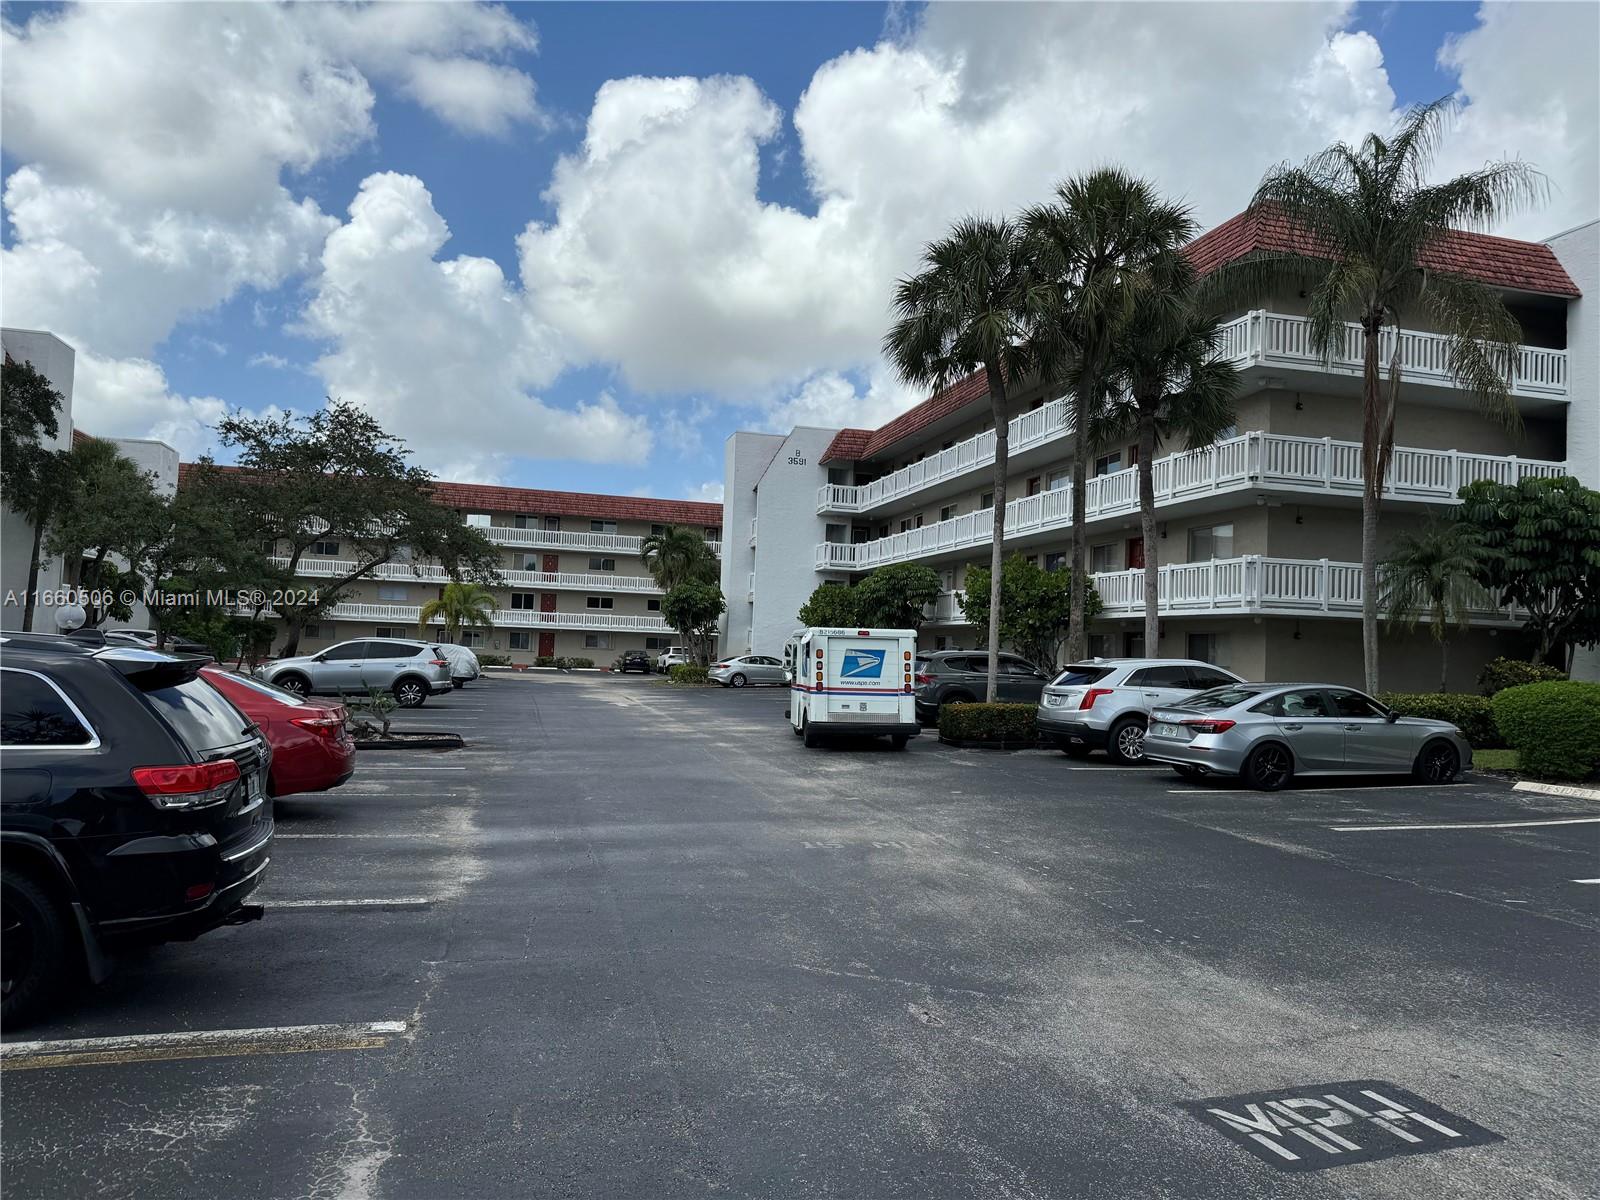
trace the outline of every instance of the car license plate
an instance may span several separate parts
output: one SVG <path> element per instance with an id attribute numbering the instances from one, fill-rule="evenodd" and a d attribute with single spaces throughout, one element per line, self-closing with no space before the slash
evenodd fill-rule
<path id="1" fill-rule="evenodd" d="M 252 772 L 246 778 L 247 796 L 246 809 L 252 809 L 264 801 L 265 797 L 264 774 L 260 772 Z"/>
<path id="2" fill-rule="evenodd" d="M 1174 738 L 1178 736 L 1178 727 L 1172 724 L 1162 723 L 1157 723 L 1154 728 L 1156 736 Z"/>
<path id="3" fill-rule="evenodd" d="M 1060 707 L 1064 706 L 1066 702 L 1064 697 L 1056 695 L 1049 695 L 1045 698 L 1047 707 Z"/>

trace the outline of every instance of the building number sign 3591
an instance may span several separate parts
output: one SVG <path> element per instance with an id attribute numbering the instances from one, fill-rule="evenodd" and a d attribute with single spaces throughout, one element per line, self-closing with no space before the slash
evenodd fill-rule
<path id="1" fill-rule="evenodd" d="M 808 461 L 806 457 L 790 455 L 787 459 L 789 465 L 803 466 L 807 465 Z"/>
<path id="2" fill-rule="evenodd" d="M 1304 1172 L 1404 1155 L 1413 1155 L 1502 1141 L 1503 1137 L 1392 1084 L 1376 1080 L 1357 1080 L 1186 1102 L 1181 1107 L 1258 1158 L 1284 1171 Z"/>

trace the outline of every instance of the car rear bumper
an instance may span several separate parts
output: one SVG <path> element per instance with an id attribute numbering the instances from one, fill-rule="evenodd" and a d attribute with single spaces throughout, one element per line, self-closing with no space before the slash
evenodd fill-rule
<path id="1" fill-rule="evenodd" d="M 249 835 L 223 845 L 191 835 L 144 838 L 125 844 L 106 861 L 121 857 L 127 863 L 137 862 L 138 883 L 125 871 L 117 885 L 122 888 L 139 887 L 137 894 L 172 897 L 173 903 L 127 917 L 95 920 L 96 933 L 109 947 L 121 943 L 188 940 L 226 924 L 238 922 L 243 907 L 260 884 L 269 865 L 275 828 L 270 816 L 253 824 Z M 181 901 L 185 888 L 207 882 L 214 886 L 206 896 L 194 901 Z"/>
<path id="2" fill-rule="evenodd" d="M 1078 745 L 1096 749 L 1104 748 L 1108 743 L 1108 730 L 1093 727 L 1083 720 L 1059 715 L 1057 710 L 1041 707 L 1036 712 L 1036 728 L 1039 736 L 1054 741 L 1060 745 Z"/>
<path id="3" fill-rule="evenodd" d="M 454 690 L 454 685 L 449 677 L 442 680 L 430 680 L 430 691 L 434 694 L 446 693 Z"/>
<path id="4" fill-rule="evenodd" d="M 820 734 L 829 737 L 919 736 L 923 727 L 917 722 L 903 722 L 890 720 L 866 722 L 817 720 L 812 723 Z"/>
<path id="5" fill-rule="evenodd" d="M 275 797 L 314 792 L 323 792 L 339 786 L 352 777 L 357 759 L 356 743 L 347 739 L 336 741 L 320 739 L 312 746 L 296 746 L 292 752 L 281 752 L 274 756 L 270 787 Z"/>
<path id="6" fill-rule="evenodd" d="M 1242 767 L 1243 753 L 1232 749 L 1205 745 L 1208 739 L 1200 737 L 1189 743 L 1154 737 L 1147 733 L 1143 749 L 1144 757 L 1151 762 L 1202 768 L 1211 773 L 1226 775 L 1238 775 Z"/>

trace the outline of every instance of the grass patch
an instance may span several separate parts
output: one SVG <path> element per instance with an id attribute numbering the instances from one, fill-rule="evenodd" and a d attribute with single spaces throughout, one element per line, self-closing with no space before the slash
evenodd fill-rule
<path id="1" fill-rule="evenodd" d="M 1475 749 L 1473 753 L 1473 765 L 1475 769 L 1514 771 L 1518 769 L 1518 754 L 1515 750 L 1499 749 L 1479 750 Z"/>

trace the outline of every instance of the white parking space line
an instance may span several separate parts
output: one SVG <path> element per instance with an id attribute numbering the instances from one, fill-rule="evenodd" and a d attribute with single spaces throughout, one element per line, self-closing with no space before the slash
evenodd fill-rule
<path id="1" fill-rule="evenodd" d="M 7 1043 L 0 1047 L 0 1070 L 25 1070 L 197 1058 L 352 1049 L 382 1048 L 392 1036 L 404 1034 L 409 1025 L 403 1020 L 341 1024 L 327 1024 L 198 1031 Z"/>
<path id="2" fill-rule="evenodd" d="M 368 764 L 363 769 L 370 771 L 464 771 L 468 769 L 463 766 L 401 766 L 386 764 Z"/>
<path id="3" fill-rule="evenodd" d="M 1595 878 L 1593 879 L 1577 879 L 1570 881 L 1579 884 L 1600 885 L 1600 878 Z"/>
<path id="4" fill-rule="evenodd" d="M 407 909 L 426 908 L 434 902 L 427 897 L 385 898 L 263 901 L 263 905 L 267 910 L 284 909 Z"/>
<path id="5" fill-rule="evenodd" d="M 1333 831 L 1342 832 L 1400 831 L 1497 829 L 1572 825 L 1600 823 L 1600 817 L 1569 818 L 1490 822 L 1461 822 L 1426 824 L 1383 824 L 1328 826 Z"/>
<path id="6" fill-rule="evenodd" d="M 435 833 L 276 833 L 274 840 L 318 840 L 351 839 L 363 840 L 392 839 L 398 840 L 437 839 L 442 835 Z"/>

